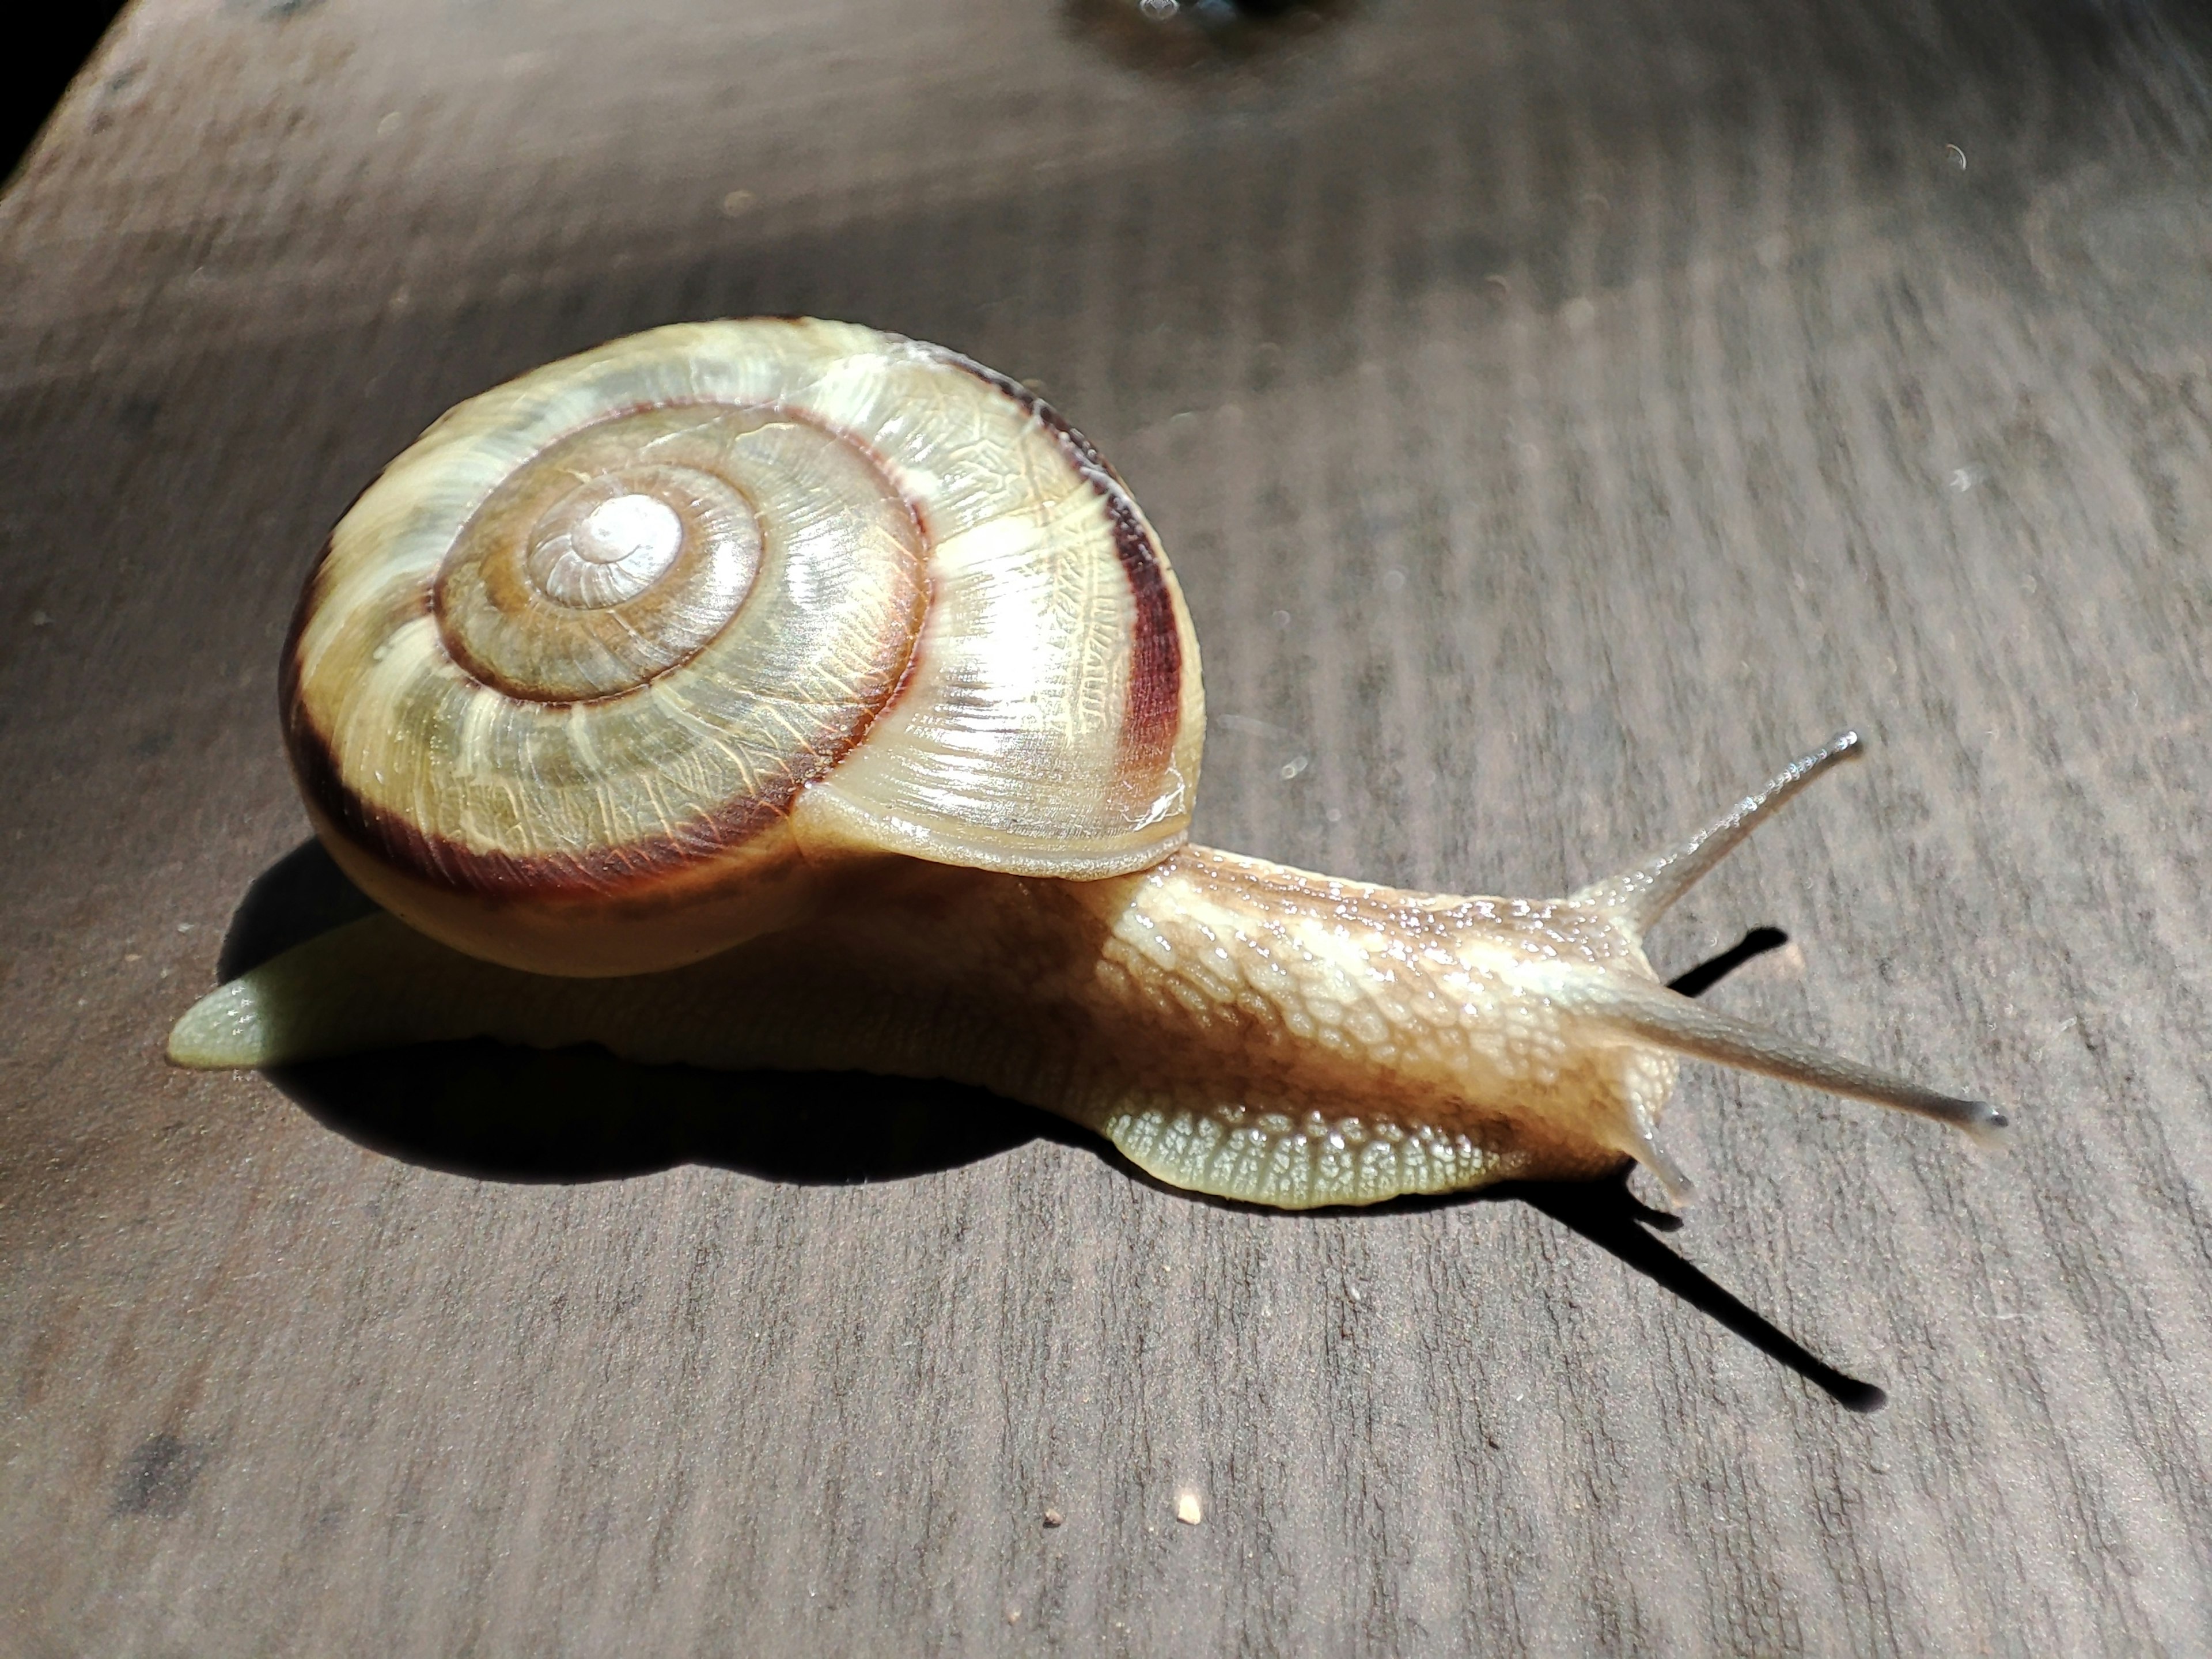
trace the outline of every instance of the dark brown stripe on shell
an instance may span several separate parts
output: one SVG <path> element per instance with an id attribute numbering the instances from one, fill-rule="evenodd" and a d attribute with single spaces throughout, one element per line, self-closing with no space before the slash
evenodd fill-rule
<path id="1" fill-rule="evenodd" d="M 802 785 L 790 778 L 773 799 L 756 799 L 699 816 L 676 835 L 570 853 L 526 855 L 480 851 L 419 829 L 398 815 L 369 803 L 343 782 L 327 738 L 295 701 L 284 728 L 288 751 L 299 787 L 331 825 L 362 850 L 398 871 L 443 890 L 514 899 L 623 900 L 648 898 L 652 887 L 689 872 L 744 842 L 787 811 Z"/>
<path id="2" fill-rule="evenodd" d="M 1098 494 L 1107 512 L 1116 553 L 1129 586 L 1134 612 L 1134 638 L 1128 701 L 1123 714 L 1119 772 L 1121 778 L 1146 790 L 1171 762 L 1180 726 L 1182 668 L 1180 632 L 1162 555 L 1131 493 L 1096 447 L 1050 405 L 1017 380 L 942 347 L 932 349 L 947 363 L 962 369 L 1015 401 L 1054 434 L 1082 478 Z"/>

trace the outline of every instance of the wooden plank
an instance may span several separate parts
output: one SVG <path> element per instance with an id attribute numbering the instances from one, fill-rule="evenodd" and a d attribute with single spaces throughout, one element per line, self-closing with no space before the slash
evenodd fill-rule
<path id="1" fill-rule="evenodd" d="M 836 0 L 808 7 L 141 0 L 0 204 L 0 1650 L 56 1653 L 2198 1650 L 2212 1642 L 2212 1118 L 2207 1115 L 2207 527 L 2212 525 L 2212 31 L 2186 7 L 1540 0 L 1338 7 L 1232 40 L 1096 3 Z M 270 719 L 276 648 L 307 559 L 355 490 L 447 404 L 537 362 L 658 321 L 758 310 L 842 315 L 947 343 L 1044 387 L 1120 465 L 1170 544 L 1203 639 L 1213 728 L 1198 833 L 1211 842 L 1364 878 L 1465 890 L 1552 893 L 1619 865 L 1847 721 L 1874 750 L 1701 888 L 1656 943 L 1673 972 L 1770 925 L 1792 938 L 1709 993 L 1719 1005 L 2019 1108 L 2016 1152 L 1990 1162 L 1920 1124 L 1696 1068 L 1667 1127 L 1706 1202 L 1663 1240 L 1602 1191 L 1298 1218 L 1200 1203 L 1140 1182 L 1087 1141 L 959 1091 L 854 1079 L 711 1079 L 463 1050 L 266 1080 L 167 1070 L 164 1029 L 218 968 L 343 903 L 309 856 Z M 1786 1335 L 1891 1403 L 1856 1415 L 1741 1333 Z"/>

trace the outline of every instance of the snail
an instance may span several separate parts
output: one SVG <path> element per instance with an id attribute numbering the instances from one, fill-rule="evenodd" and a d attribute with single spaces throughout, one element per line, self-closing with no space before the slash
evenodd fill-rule
<path id="1" fill-rule="evenodd" d="M 1691 1185 L 1656 1139 L 1681 1056 L 1718 1062 L 1936 1119 L 1992 1141 L 2007 1123 L 1988 1103 L 1942 1095 L 1715 1011 L 1660 984 L 1641 941 L 1680 894 L 1808 781 L 1857 750 L 1846 732 L 1666 852 L 1562 899 L 1538 902 L 1413 892 L 1310 873 L 1188 842 L 1204 720 L 1197 644 L 1167 559 L 1127 488 L 1085 439 L 1024 387 L 949 350 L 842 323 L 761 319 L 661 327 L 540 368 L 458 405 L 391 464 L 341 520 L 307 586 L 282 665 L 283 737 L 309 817 L 339 866 L 383 908 L 219 987 L 175 1024 L 169 1055 L 191 1067 L 252 1066 L 479 1035 L 544 1047 L 594 1042 L 632 1060 L 948 1078 L 1052 1110 L 1091 1128 L 1164 1183 L 1289 1209 L 1616 1171 L 1635 1159 L 1677 1200 Z"/>

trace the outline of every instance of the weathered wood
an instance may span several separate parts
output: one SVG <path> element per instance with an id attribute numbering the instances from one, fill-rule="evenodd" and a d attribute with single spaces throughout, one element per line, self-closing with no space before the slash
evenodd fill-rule
<path id="1" fill-rule="evenodd" d="M 0 1650 L 24 1653 L 2094 1651 L 2212 1646 L 2212 1065 L 2207 1065 L 2207 618 L 2212 618 L 2212 29 L 2180 1 L 1373 0 L 1222 46 L 1094 3 L 829 0 L 805 7 L 141 0 L 81 82 L 0 209 Z M 1693 1067 L 1666 1130 L 1707 1197 L 1664 1241 L 1603 1191 L 1296 1218 L 1191 1201 L 991 1101 L 868 1079 L 714 1079 L 472 1048 L 267 1079 L 167 1070 L 165 1027 L 216 971 L 343 904 L 303 839 L 271 719 L 276 647 L 313 550 L 374 470 L 449 402 L 564 350 L 669 319 L 758 311 L 841 315 L 942 341 L 1043 386 L 1124 471 L 1170 544 L 1203 639 L 1213 727 L 1198 832 L 1213 843 L 1376 880 L 1553 893 L 1625 862 L 1848 720 L 1873 750 L 1700 888 L 1655 943 L 1677 971 L 1766 924 L 1792 935 L 1709 995 L 1875 1061 L 2018 1105 L 2016 1151 L 1990 1161 L 1927 1125 Z M 1790 1338 L 1891 1403 L 1857 1415 L 1739 1335 Z"/>

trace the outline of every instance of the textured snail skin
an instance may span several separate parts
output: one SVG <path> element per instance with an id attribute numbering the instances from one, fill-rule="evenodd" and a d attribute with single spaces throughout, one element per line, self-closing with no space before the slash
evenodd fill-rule
<path id="1" fill-rule="evenodd" d="M 1931 1116 L 1990 1140 L 2002 1116 L 1728 1018 L 1660 985 L 1641 941 L 1679 895 L 1814 776 L 1856 750 L 1847 732 L 1675 848 L 1565 899 L 1535 902 L 1401 892 L 1187 845 L 1204 720 L 1196 641 L 1165 558 L 1127 490 L 1086 442 L 1020 387 L 944 349 L 845 325 L 762 319 L 657 330 L 535 371 L 449 411 L 389 468 L 341 521 L 307 589 L 283 666 L 285 738 L 312 822 L 343 869 L 388 912 L 307 943 L 208 995 L 173 1028 L 170 1057 L 193 1067 L 252 1066 L 473 1036 L 548 1047 L 595 1042 L 634 1060 L 953 1079 L 1051 1110 L 1097 1131 L 1159 1180 L 1226 1198 L 1298 1208 L 1645 1165 L 1672 1194 L 1689 1188 L 1655 1136 L 1685 1054 Z"/>
<path id="2" fill-rule="evenodd" d="M 551 978 L 473 959 L 380 915 L 315 939 L 209 995 L 175 1028 L 171 1057 L 192 1066 L 242 1066 L 478 1035 L 546 1048 L 593 1041 L 633 1060 L 729 1068 L 843 1069 L 961 1080 L 1052 1110 L 1104 1135 L 1137 1165 L 1169 1184 L 1290 1209 L 1469 1188 L 1503 1179 L 1594 1176 L 1636 1158 L 1678 1200 L 1690 1184 L 1654 1139 L 1682 1054 L 1735 1066 L 1934 1117 L 1994 1143 L 2006 1121 L 1984 1103 L 1946 1097 L 1723 1016 L 1662 987 L 1640 948 L 1641 930 L 1795 789 L 1856 747 L 1849 735 L 1798 763 L 1716 823 L 1649 864 L 1566 899 L 1542 902 L 1418 893 L 1343 881 L 1194 846 L 1133 876 L 1085 882 L 1016 877 L 899 859 L 848 872 L 839 891 L 808 922 L 677 970 L 616 979 Z"/>

